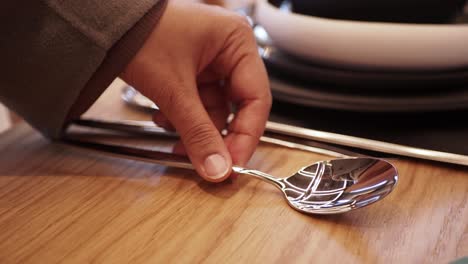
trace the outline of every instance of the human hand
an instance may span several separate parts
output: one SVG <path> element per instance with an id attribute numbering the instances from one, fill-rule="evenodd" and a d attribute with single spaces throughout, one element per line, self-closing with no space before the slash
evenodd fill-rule
<path id="1" fill-rule="evenodd" d="M 208 181 L 217 182 L 223 181 L 230 175 L 232 164 L 243 165 L 251 158 L 260 137 L 263 133 L 271 105 L 271 97 L 266 70 L 257 52 L 257 48 L 251 28 L 247 21 L 239 15 L 221 8 L 200 4 L 180 3 L 170 1 L 163 16 L 143 46 L 128 65 L 120 77 L 156 103 L 161 110 L 152 118 L 156 123 L 165 127 L 174 127 L 181 137 L 181 141 L 191 161 L 199 174 Z M 229 134 L 223 138 L 219 132 L 225 128 L 231 104 L 235 105 L 237 109 L 234 118 L 227 128 Z"/>

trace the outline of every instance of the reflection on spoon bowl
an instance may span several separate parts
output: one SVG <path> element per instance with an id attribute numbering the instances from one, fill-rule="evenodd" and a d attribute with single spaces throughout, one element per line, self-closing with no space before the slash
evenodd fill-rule
<path id="1" fill-rule="evenodd" d="M 369 205 L 382 199 L 392 191 L 398 180 L 398 173 L 394 166 L 383 160 L 368 158 L 350 158 L 346 159 L 339 159 L 327 161 L 322 161 L 303 168 L 292 176 L 279 180 L 278 187 L 282 190 L 286 197 L 289 204 L 294 208 L 302 212 L 318 214 L 328 214 L 341 213 Z"/>

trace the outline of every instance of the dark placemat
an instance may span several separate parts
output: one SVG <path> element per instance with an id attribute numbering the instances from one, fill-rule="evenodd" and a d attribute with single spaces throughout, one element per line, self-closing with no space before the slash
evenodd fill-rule
<path id="1" fill-rule="evenodd" d="M 466 119 L 468 115 L 468 111 L 439 112 L 423 113 L 369 113 L 329 110 L 306 107 L 296 105 L 282 102 L 274 101 L 270 118 L 271 121 L 317 130 L 364 138 L 414 147 L 451 153 L 464 155 L 468 155 L 468 145 L 466 143 L 468 136 L 468 123 Z"/>

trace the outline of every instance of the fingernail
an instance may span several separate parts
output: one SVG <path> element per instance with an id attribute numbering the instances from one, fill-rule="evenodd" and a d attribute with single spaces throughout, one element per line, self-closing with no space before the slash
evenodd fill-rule
<path id="1" fill-rule="evenodd" d="M 228 165 L 225 159 L 222 155 L 218 154 L 212 154 L 205 159 L 204 164 L 204 169 L 208 177 L 213 179 L 217 179 L 221 178 L 227 174 L 228 170 L 229 170 Z"/>

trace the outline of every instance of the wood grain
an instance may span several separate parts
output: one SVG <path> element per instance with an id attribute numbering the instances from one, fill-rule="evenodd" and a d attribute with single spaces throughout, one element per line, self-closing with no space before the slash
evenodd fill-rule
<path id="1" fill-rule="evenodd" d="M 304 215 L 290 208 L 274 187 L 252 178 L 243 177 L 217 185 L 204 182 L 193 172 L 167 168 L 156 165 L 109 157 L 47 141 L 24 123 L 3 135 L 0 141 L 0 263 L 257 263 L 447 263 L 468 254 L 468 171 L 464 168 L 404 159 L 394 161 L 401 175 L 399 184 L 393 193 L 377 204 L 343 215 L 327 217 Z M 287 176 L 300 166 L 328 157 L 261 144 L 248 166 L 279 176 Z M 111 119 L 123 118 L 150 119 L 149 115 L 121 104 L 119 93 L 123 83 L 118 80 L 86 115 Z M 146 144 L 158 146 L 157 141 L 147 139 Z"/>
<path id="2" fill-rule="evenodd" d="M 326 217 L 305 215 L 295 211 L 289 207 L 275 188 L 263 182 L 245 177 L 219 184 L 206 183 L 192 172 L 95 154 L 55 142 L 49 142 L 23 122 L 0 137 L 0 263 L 280 263 L 447 263 L 468 254 L 468 170 L 465 168 L 405 159 L 394 161 L 400 173 L 400 181 L 395 191 L 381 202 L 347 214 Z M 261 144 L 248 166 L 279 176 L 288 175 L 303 165 L 328 157 Z M 150 120 L 150 115 L 123 105 L 118 95 L 124 83 L 117 80 L 86 115 L 100 118 Z M 169 146 L 156 139 L 124 140 L 127 143 L 167 150 Z M 211 3 L 235 6 L 243 1 L 211 1 Z"/>

